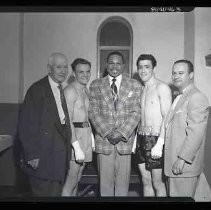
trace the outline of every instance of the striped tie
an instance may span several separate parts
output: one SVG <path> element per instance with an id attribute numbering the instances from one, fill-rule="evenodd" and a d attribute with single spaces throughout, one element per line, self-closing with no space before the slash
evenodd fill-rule
<path id="1" fill-rule="evenodd" d="M 117 87 L 115 83 L 116 79 L 114 78 L 113 77 L 111 86 L 113 98 L 115 110 L 116 110 L 117 103 L 117 99 L 118 95 L 117 94 Z"/>

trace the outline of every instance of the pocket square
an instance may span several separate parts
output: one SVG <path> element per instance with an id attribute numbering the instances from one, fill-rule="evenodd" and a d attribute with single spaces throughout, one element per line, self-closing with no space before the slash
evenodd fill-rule
<path id="1" fill-rule="evenodd" d="M 131 97 L 133 95 L 133 91 L 130 91 L 128 95 L 128 97 Z"/>
<path id="2" fill-rule="evenodd" d="M 181 110 L 179 110 L 175 112 L 175 114 L 184 112 Z"/>

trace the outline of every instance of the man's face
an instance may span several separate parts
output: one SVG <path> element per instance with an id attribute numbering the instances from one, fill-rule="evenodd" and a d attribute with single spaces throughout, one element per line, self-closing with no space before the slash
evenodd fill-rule
<path id="1" fill-rule="evenodd" d="M 48 68 L 49 74 L 54 81 L 58 83 L 62 83 L 66 78 L 68 73 L 68 63 L 65 57 L 61 56 L 56 56 L 54 59 L 54 60 L 52 65 L 48 65 Z"/>
<path id="2" fill-rule="evenodd" d="M 124 67 L 125 65 L 124 64 L 121 56 L 117 55 L 113 54 L 115 55 L 112 55 L 108 58 L 107 69 L 108 74 L 112 77 L 116 77 L 123 73 Z"/>
<path id="3" fill-rule="evenodd" d="M 173 66 L 172 73 L 172 80 L 174 85 L 178 88 L 182 90 L 186 88 L 190 83 L 192 78 L 193 78 L 193 72 L 189 73 L 188 70 L 188 65 L 185 63 L 184 63 L 180 62 L 182 63 L 178 63 Z"/>
<path id="4" fill-rule="evenodd" d="M 138 71 L 139 75 L 143 82 L 147 82 L 152 77 L 154 73 L 154 68 L 153 68 L 151 60 L 140 60 L 138 64 Z"/>
<path id="5" fill-rule="evenodd" d="M 91 75 L 91 70 L 89 65 L 87 64 L 77 64 L 76 68 L 75 69 L 74 74 L 76 79 L 80 84 L 85 85 L 89 82 Z"/>

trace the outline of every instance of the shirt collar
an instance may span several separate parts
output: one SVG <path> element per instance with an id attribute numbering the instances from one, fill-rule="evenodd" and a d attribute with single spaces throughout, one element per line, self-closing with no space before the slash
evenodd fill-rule
<path id="1" fill-rule="evenodd" d="M 120 84 L 122 79 L 122 74 L 121 74 L 115 78 L 116 80 L 115 84 L 116 82 L 116 84 Z M 113 81 L 111 80 L 115 77 L 112 77 L 109 75 L 108 74 L 109 82 L 111 85 Z"/>

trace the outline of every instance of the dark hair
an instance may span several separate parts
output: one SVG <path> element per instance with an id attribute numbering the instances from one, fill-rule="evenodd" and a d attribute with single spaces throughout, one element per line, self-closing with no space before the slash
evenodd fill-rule
<path id="1" fill-rule="evenodd" d="M 91 62 L 88 61 L 88 60 L 81 58 L 77 58 L 72 62 L 71 66 L 73 71 L 75 71 L 76 66 L 79 64 L 86 64 L 90 66 L 91 69 Z"/>
<path id="2" fill-rule="evenodd" d="M 138 68 L 139 61 L 144 60 L 150 60 L 152 64 L 153 68 L 157 65 L 157 62 L 153 55 L 149 54 L 141 54 L 138 58 L 136 64 Z"/>
<path id="3" fill-rule="evenodd" d="M 189 73 L 194 72 L 194 67 L 191 61 L 183 59 L 179 60 L 178 59 L 175 63 L 174 61 L 174 65 L 178 63 L 183 63 L 187 64 L 188 68 L 188 73 L 191 74 Z"/>
<path id="4" fill-rule="evenodd" d="M 107 62 L 108 64 L 109 57 L 113 55 L 117 55 L 121 57 L 124 64 L 125 62 L 123 54 L 118 51 L 112 51 L 114 52 L 110 52 L 107 57 Z"/>

